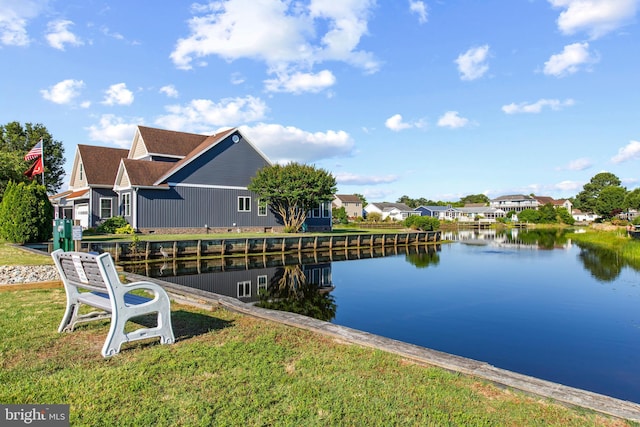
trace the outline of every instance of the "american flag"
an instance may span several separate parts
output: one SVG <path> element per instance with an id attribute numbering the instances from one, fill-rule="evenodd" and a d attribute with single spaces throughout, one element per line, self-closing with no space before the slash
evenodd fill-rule
<path id="1" fill-rule="evenodd" d="M 25 155 L 24 160 L 27 161 L 37 158 L 41 156 L 42 156 L 42 139 Z"/>

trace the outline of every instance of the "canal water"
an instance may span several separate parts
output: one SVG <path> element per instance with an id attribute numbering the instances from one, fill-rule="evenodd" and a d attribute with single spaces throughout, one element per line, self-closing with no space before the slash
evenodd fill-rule
<path id="1" fill-rule="evenodd" d="M 293 311 L 356 329 L 492 364 L 497 367 L 639 403 L 640 397 L 640 273 L 612 253 L 578 245 L 562 232 L 517 232 L 502 234 L 491 231 L 448 235 L 455 243 L 434 246 L 386 248 L 378 250 L 302 254 L 223 261 L 217 260 L 147 264 L 140 273 L 188 286 L 236 297 L 244 301 L 272 308 Z"/>

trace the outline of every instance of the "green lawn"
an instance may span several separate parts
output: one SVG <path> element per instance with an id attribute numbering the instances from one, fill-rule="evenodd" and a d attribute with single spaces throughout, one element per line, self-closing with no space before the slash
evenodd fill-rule
<path id="1" fill-rule="evenodd" d="M 295 328 L 245 316 L 222 309 L 207 311 L 173 304 L 172 320 L 177 342 L 173 345 L 160 345 L 156 342 L 127 344 L 119 355 L 105 360 L 99 354 L 108 329 L 108 322 L 95 322 L 78 328 L 75 332 L 59 334 L 55 331 L 64 311 L 65 296 L 63 289 L 27 289 L 0 287 L 0 402 L 7 404 L 42 404 L 63 403 L 71 405 L 71 425 L 102 426 L 248 425 L 323 426 L 331 425 L 500 426 L 622 426 L 631 424 L 578 409 L 570 409 L 539 398 L 529 397 L 438 368 L 417 365 L 394 355 L 337 341 Z"/>

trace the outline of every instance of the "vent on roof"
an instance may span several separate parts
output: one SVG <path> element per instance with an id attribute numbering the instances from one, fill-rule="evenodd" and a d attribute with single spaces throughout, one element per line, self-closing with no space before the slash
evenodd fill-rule
<path id="1" fill-rule="evenodd" d="M 232 137 L 233 144 L 234 143 L 238 143 L 240 139 L 238 135 L 236 134 L 235 133 Z"/>

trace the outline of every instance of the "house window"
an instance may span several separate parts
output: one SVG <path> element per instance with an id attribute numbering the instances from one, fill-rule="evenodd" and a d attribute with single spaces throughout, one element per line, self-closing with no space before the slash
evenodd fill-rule
<path id="1" fill-rule="evenodd" d="M 314 218 L 319 218 L 320 216 L 321 208 L 320 210 L 320 205 L 317 205 L 317 206 L 313 208 L 311 217 Z"/>
<path id="2" fill-rule="evenodd" d="M 328 218 L 331 217 L 331 211 L 330 202 L 324 202 L 322 205 L 322 215 L 324 218 Z"/>
<path id="3" fill-rule="evenodd" d="M 266 216 L 267 214 L 267 202 L 259 199 L 258 202 L 258 216 Z"/>
<path id="4" fill-rule="evenodd" d="M 101 198 L 100 201 L 100 218 L 105 219 L 111 218 L 112 216 L 112 199 L 108 198 Z"/>
<path id="5" fill-rule="evenodd" d="M 268 276 L 266 275 L 259 275 L 261 276 L 257 276 L 257 286 L 258 293 L 259 295 L 261 291 L 267 291 L 268 283 Z"/>
<path id="6" fill-rule="evenodd" d="M 83 166 L 81 162 L 79 165 L 79 180 L 82 181 L 83 179 Z"/>
<path id="7" fill-rule="evenodd" d="M 238 211 L 241 212 L 250 212 L 251 210 L 251 198 L 247 196 L 239 196 L 238 199 Z"/>
<path id="8" fill-rule="evenodd" d="M 237 282 L 237 290 L 238 288 L 237 297 L 239 298 L 246 297 L 250 297 L 251 295 L 251 281 L 249 280 L 250 281 L 245 281 Z"/>
<path id="9" fill-rule="evenodd" d="M 121 205 L 122 215 L 126 217 L 131 215 L 131 206 L 130 193 L 124 193 L 126 194 L 122 194 Z"/>

